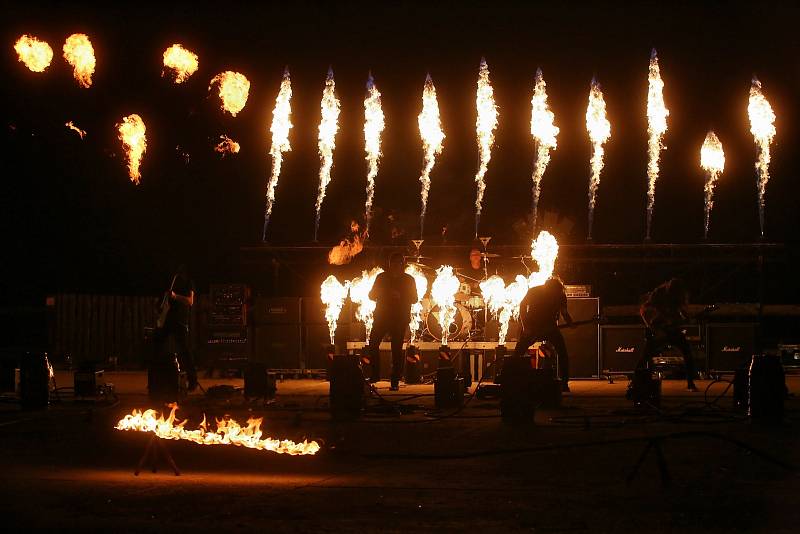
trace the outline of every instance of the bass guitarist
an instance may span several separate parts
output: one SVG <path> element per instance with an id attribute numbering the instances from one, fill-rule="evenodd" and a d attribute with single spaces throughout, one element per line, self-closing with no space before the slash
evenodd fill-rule
<path id="1" fill-rule="evenodd" d="M 193 358 L 189 348 L 188 336 L 191 308 L 194 303 L 194 287 L 188 276 L 185 266 L 181 265 L 174 275 L 171 286 L 164 296 L 154 337 L 156 353 L 159 357 L 164 355 L 164 348 L 170 336 L 174 339 L 177 351 L 178 360 L 181 370 L 187 373 L 189 391 L 193 391 L 197 386 L 197 374 Z"/>

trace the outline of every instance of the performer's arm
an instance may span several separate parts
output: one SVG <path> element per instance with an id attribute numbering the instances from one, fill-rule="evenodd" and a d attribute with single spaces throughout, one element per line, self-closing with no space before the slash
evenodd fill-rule
<path id="1" fill-rule="evenodd" d="M 171 299 L 181 302 L 190 307 L 193 306 L 194 298 L 194 291 L 190 290 L 188 296 L 178 294 L 173 291 L 171 293 Z"/>
<path id="2" fill-rule="evenodd" d="M 561 301 L 561 305 L 560 312 L 565 321 L 568 326 L 572 324 L 573 320 L 568 310 L 566 294 L 562 292 Z"/>

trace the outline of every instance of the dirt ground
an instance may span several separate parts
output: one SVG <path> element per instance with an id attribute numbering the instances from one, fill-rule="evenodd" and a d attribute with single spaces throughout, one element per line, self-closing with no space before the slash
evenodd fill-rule
<path id="1" fill-rule="evenodd" d="M 250 414 L 264 418 L 264 433 L 284 439 L 316 439 L 323 447 L 316 456 L 291 456 L 231 446 L 203 446 L 188 442 L 163 441 L 182 472 L 176 477 L 162 461 L 156 474 L 147 469 L 137 477 L 132 473 L 150 437 L 147 433 L 115 431 L 114 424 L 134 408 L 159 407 L 147 400 L 145 373 L 106 373 L 105 380 L 114 384 L 120 401 L 112 405 L 76 401 L 66 393 L 46 411 L 23 412 L 7 397 L 0 407 L 0 459 L 3 475 L 0 518 L 12 530 L 61 529 L 92 531 L 200 531 L 337 532 L 348 531 L 417 532 L 440 531 L 529 532 L 799 531 L 800 523 L 798 466 L 800 462 L 799 403 L 791 396 L 783 422 L 770 425 L 757 423 L 732 410 L 731 391 L 717 400 L 727 384 L 698 382 L 700 393 L 687 393 L 681 381 L 664 381 L 661 413 L 638 413 L 624 397 L 626 382 L 575 381 L 558 410 L 538 410 L 534 424 L 510 425 L 501 422 L 497 401 L 472 398 L 462 411 L 434 411 L 431 385 L 408 386 L 393 394 L 382 381 L 368 411 L 355 421 L 336 424 L 328 414 L 328 383 L 321 380 L 286 380 L 279 383 L 275 403 L 247 402 L 239 396 L 215 399 L 196 391 L 182 403 L 179 414 L 196 424 L 205 412 L 211 419 L 228 415 L 242 422 Z M 200 380 L 205 389 L 222 382 L 240 387 L 242 380 Z M 58 384 L 70 384 L 71 375 L 58 372 Z M 798 389 L 800 378 L 788 377 L 790 392 Z"/>

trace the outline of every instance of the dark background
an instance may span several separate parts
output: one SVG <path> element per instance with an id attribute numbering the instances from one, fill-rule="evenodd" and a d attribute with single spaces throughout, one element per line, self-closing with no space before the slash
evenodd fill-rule
<path id="1" fill-rule="evenodd" d="M 286 153 L 269 234 L 271 244 L 304 244 L 312 240 L 319 164 L 316 143 L 320 96 L 328 66 L 332 64 L 342 108 L 332 180 L 323 207 L 319 241 L 332 245 L 363 210 L 366 166 L 363 150 L 363 96 L 370 68 L 382 94 L 386 122 L 375 206 L 401 211 L 416 234 L 422 150 L 416 122 L 425 74 L 430 72 L 436 84 L 446 138 L 433 173 L 426 230 L 435 236 L 446 223 L 450 240 L 468 242 L 473 233 L 474 174 L 478 166 L 474 102 L 479 59 L 486 56 L 500 114 L 492 160 L 489 167 L 481 233 L 494 236 L 494 244 L 515 244 L 530 240 L 512 229 L 530 210 L 530 180 L 534 151 L 529 129 L 531 93 L 536 66 L 542 66 L 560 135 L 542 185 L 540 210 L 553 210 L 575 221 L 572 233 L 558 236 L 562 243 L 582 243 L 586 234 L 589 145 L 584 119 L 590 79 L 596 74 L 604 91 L 612 128 L 595 213 L 594 241 L 602 243 L 637 243 L 643 240 L 645 219 L 647 66 L 651 46 L 658 49 L 669 117 L 655 207 L 653 237 L 655 242 L 696 243 L 703 237 L 703 177 L 698 152 L 707 131 L 713 127 L 724 145 L 727 166 L 716 190 L 710 237 L 714 242 L 753 242 L 759 235 L 754 168 L 756 149 L 749 131 L 747 100 L 752 74 L 757 74 L 778 117 L 766 211 L 766 239 L 778 242 L 797 241 L 797 96 L 800 92 L 797 6 L 749 2 L 436 2 L 291 2 L 260 5 L 226 4 L 131 5 L 98 9 L 85 4 L 4 3 L 2 13 L 2 161 L 4 172 L 0 184 L 0 226 L 3 230 L 3 301 L 40 303 L 44 293 L 58 291 L 152 293 L 164 287 L 176 262 L 187 261 L 199 286 L 229 277 L 236 269 L 239 246 L 260 242 L 265 186 L 271 167 L 269 155 L 271 113 L 285 64 L 290 68 L 293 86 L 291 152 Z M 127 114 L 139 113 L 146 123 L 148 147 L 138 188 L 129 181 L 114 124 Z M 91 89 L 79 89 L 60 53 L 63 40 L 74 31 L 90 35 L 98 62 Z M 225 69 L 243 72 L 252 83 L 246 108 L 235 118 L 219 110 L 219 99 L 207 92 L 208 80 Z M 200 70 L 182 86 L 160 77 L 162 51 L 176 41 L 199 54 Z M 44 74 L 32 73 L 17 61 L 12 43 L 24 32 L 48 41 L 55 51 L 52 64 Z M 242 143 L 240 154 L 222 158 L 211 149 L 223 132 Z M 63 124 L 70 119 L 89 133 L 83 142 Z"/>

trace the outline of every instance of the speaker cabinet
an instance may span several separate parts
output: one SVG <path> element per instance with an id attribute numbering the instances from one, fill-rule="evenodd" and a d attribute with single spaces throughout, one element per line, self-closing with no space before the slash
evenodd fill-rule
<path id="1" fill-rule="evenodd" d="M 298 297 L 259 297 L 255 299 L 253 313 L 255 323 L 260 325 L 273 324 L 299 324 L 301 321 L 301 299 Z"/>
<path id="2" fill-rule="evenodd" d="M 599 378 L 599 329 L 597 323 L 593 322 L 571 328 L 563 328 L 561 331 L 565 341 L 569 354 L 570 378 Z M 600 311 L 598 298 L 568 298 L 568 310 L 574 322 L 592 320 L 598 316 Z"/>
<path id="3" fill-rule="evenodd" d="M 713 323 L 706 326 L 706 345 L 709 370 L 717 371 L 733 371 L 748 365 L 755 350 L 756 328 L 756 323 Z"/>
<path id="4" fill-rule="evenodd" d="M 645 342 L 645 327 L 641 325 L 603 325 L 601 329 L 601 358 L 600 367 L 602 372 L 633 372 L 644 354 Z"/>
<path id="5" fill-rule="evenodd" d="M 269 369 L 302 369 L 301 360 L 302 355 L 301 348 L 301 327 L 297 325 L 264 325 L 255 327 L 255 351 L 253 361 L 264 363 Z"/>

